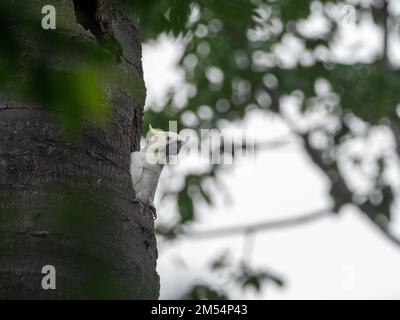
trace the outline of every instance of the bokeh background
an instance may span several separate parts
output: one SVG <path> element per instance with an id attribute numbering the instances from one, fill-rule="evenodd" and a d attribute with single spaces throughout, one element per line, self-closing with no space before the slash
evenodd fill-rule
<path id="1" fill-rule="evenodd" d="M 130 74 L 118 66 L 121 58 L 121 43 L 99 29 L 96 20 L 97 1 L 73 1 L 76 12 L 65 10 L 71 16 L 60 16 L 57 21 L 60 32 L 44 34 L 38 22 L 43 16 L 36 10 L 26 10 L 25 3 L 12 0 L 3 0 L 0 4 L 0 23 L 4 33 L 0 39 L 0 75 L 1 94 L 13 95 L 50 110 L 69 138 L 80 139 L 84 123 L 103 126 L 110 118 L 109 94 L 115 87 L 145 104 L 143 136 L 150 124 L 166 131 L 170 121 L 178 121 L 178 130 L 231 129 L 255 141 L 255 157 L 229 165 L 208 163 L 199 158 L 181 156 L 179 164 L 168 166 L 163 172 L 156 200 L 159 218 L 156 222 L 162 299 L 246 299 L 400 299 L 400 224 L 399 220 L 400 154 L 400 2 L 396 0 L 328 0 L 310 1 L 288 0 L 113 0 L 131 7 L 137 16 L 143 45 L 143 67 L 147 93 L 137 72 Z M 72 30 L 80 36 L 67 38 L 63 32 Z M 237 153 L 221 151 L 234 160 Z M 21 30 L 29 32 L 29 39 L 20 36 Z M 140 50 L 132 50 L 134 57 Z"/>
<path id="2" fill-rule="evenodd" d="M 164 171 L 157 197 L 159 205 L 159 226 L 172 225 L 182 219 L 177 201 L 168 196 L 172 189 L 193 195 L 194 216 L 185 223 L 184 234 L 172 239 L 160 235 L 158 268 L 161 278 L 161 298 L 178 298 L 185 295 L 209 297 L 217 292 L 231 298 L 278 299 L 400 299 L 400 282 L 397 275 L 400 267 L 399 245 L 388 239 L 356 205 L 344 204 L 332 211 L 337 213 L 306 222 L 247 233 L 244 226 L 305 216 L 336 207 L 331 181 L 311 159 L 295 131 L 313 133 L 313 143 L 323 149 L 333 145 L 338 171 L 357 197 L 373 200 L 377 215 L 386 215 L 378 204 L 389 200 L 391 233 L 399 235 L 400 227 L 396 202 L 399 184 L 398 157 L 395 151 L 395 132 L 390 130 L 391 113 L 399 110 L 395 103 L 384 112 L 384 103 L 390 91 L 385 79 L 396 72 L 400 62 L 398 19 L 400 3 L 393 1 L 265 1 L 254 2 L 264 20 L 252 31 L 246 30 L 246 45 L 238 48 L 221 48 L 228 35 L 224 34 L 223 26 L 228 29 L 215 13 L 200 13 L 195 5 L 191 30 L 184 36 L 165 33 L 145 43 L 143 55 L 145 80 L 148 91 L 146 109 L 147 119 L 167 128 L 163 115 L 172 109 L 169 119 L 181 121 L 180 130 L 186 127 L 201 128 L 213 124 L 238 130 L 245 136 L 252 136 L 260 145 L 255 158 L 216 170 L 217 174 L 209 180 L 209 168 L 198 159 L 181 157 L 179 165 L 171 166 Z M 274 85 L 276 67 L 289 90 L 276 111 L 269 91 L 268 80 Z M 211 204 L 197 196 L 186 176 L 206 173 L 200 183 L 211 196 Z M 382 175 L 390 182 L 392 193 L 390 201 L 385 194 L 375 195 L 373 186 L 380 175 L 377 168 L 382 161 Z M 243 92 L 245 102 L 236 104 L 227 87 L 236 81 L 244 80 L 236 89 Z M 242 231 L 226 235 L 221 231 L 232 226 L 243 227 Z M 387 10 L 387 31 L 383 26 L 383 10 Z M 386 60 L 389 69 L 379 69 L 382 59 Z M 227 100 L 227 113 L 217 111 Z M 236 1 L 237 6 L 248 7 L 250 2 Z M 231 23 L 240 25 L 244 19 L 239 17 Z M 221 6 L 233 6 L 235 1 L 229 4 L 222 1 Z M 241 35 L 231 34 L 236 42 Z M 245 264 L 249 274 L 240 268 Z M 332 86 L 342 91 L 337 95 Z M 202 232 L 203 236 L 192 236 Z M 341 130 L 349 131 L 342 135 Z"/>

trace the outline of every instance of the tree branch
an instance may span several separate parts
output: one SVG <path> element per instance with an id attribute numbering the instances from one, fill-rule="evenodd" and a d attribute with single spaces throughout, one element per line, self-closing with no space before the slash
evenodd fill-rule
<path id="1" fill-rule="evenodd" d="M 236 226 L 224 228 L 219 228 L 211 230 L 193 232 L 191 231 L 185 233 L 184 236 L 192 239 L 196 239 L 213 238 L 231 236 L 241 234 L 246 234 L 289 227 L 297 226 L 315 221 L 320 219 L 329 215 L 333 211 L 330 209 L 324 209 L 315 212 L 291 218 L 284 219 L 272 221 L 263 221 L 256 223 L 243 226 Z"/>
<path id="2" fill-rule="evenodd" d="M 396 151 L 400 159 L 400 125 L 397 119 L 391 119 L 390 127 L 393 133 L 395 141 L 396 149 Z M 395 117 L 397 117 L 397 115 L 392 116 Z"/>
<path id="3" fill-rule="evenodd" d="M 285 136 L 283 137 L 274 139 L 274 140 L 257 143 L 255 145 L 255 149 L 258 150 L 264 151 L 265 150 L 271 150 L 280 148 L 291 144 L 298 143 L 299 141 L 290 136 Z"/>
<path id="4" fill-rule="evenodd" d="M 361 212 L 365 214 L 370 221 L 391 241 L 398 246 L 400 246 L 400 239 L 390 232 L 389 224 L 384 222 L 379 219 L 379 213 L 376 212 L 375 208 L 370 205 L 366 203 L 359 205 L 353 202 L 353 193 L 347 186 L 346 182 L 340 174 L 335 174 L 331 167 L 325 163 L 319 150 L 314 149 L 309 142 L 308 134 L 300 134 L 303 140 L 305 148 L 307 152 L 313 161 L 322 171 L 330 179 L 334 193 L 340 196 L 339 202 L 340 200 L 339 207 L 340 206 L 346 203 L 352 204 L 359 208 Z M 338 172 L 337 167 L 335 171 Z"/>
<path id="5" fill-rule="evenodd" d="M 383 2 L 382 9 L 380 9 L 382 28 L 383 26 L 383 49 L 382 56 L 380 61 L 381 67 L 382 65 L 383 70 L 387 70 L 390 66 L 390 63 L 388 55 L 389 37 L 389 19 L 388 2 L 387 0 L 383 0 Z"/>

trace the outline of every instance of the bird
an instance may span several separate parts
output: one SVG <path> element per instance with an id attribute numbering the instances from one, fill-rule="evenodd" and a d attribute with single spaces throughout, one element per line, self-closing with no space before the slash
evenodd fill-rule
<path id="1" fill-rule="evenodd" d="M 146 145 L 139 151 L 132 152 L 130 156 L 130 172 L 132 181 L 133 189 L 135 193 L 135 197 L 134 202 L 139 204 L 142 214 L 143 214 L 147 207 L 153 215 L 155 220 L 157 217 L 156 208 L 154 202 L 154 198 L 157 188 L 160 176 L 165 165 L 169 157 L 178 155 L 183 145 L 183 140 L 176 132 L 168 132 L 158 129 L 154 129 L 150 123 L 148 133 L 146 137 Z"/>

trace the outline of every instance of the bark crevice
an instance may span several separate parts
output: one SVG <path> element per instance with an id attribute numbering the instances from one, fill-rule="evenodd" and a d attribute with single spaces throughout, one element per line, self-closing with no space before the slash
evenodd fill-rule
<path id="1" fill-rule="evenodd" d="M 122 55 L 123 55 L 121 45 L 112 35 L 107 32 L 109 28 L 107 19 L 104 19 L 103 12 L 101 12 L 98 0 L 73 0 L 75 14 L 77 23 L 81 25 L 85 30 L 90 31 L 97 41 L 97 43 L 113 55 L 118 63 L 120 63 Z"/>

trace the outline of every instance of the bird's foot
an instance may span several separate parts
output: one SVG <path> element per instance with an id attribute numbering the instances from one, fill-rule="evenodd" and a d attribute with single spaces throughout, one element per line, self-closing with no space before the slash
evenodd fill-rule
<path id="1" fill-rule="evenodd" d="M 150 205 L 149 208 L 148 206 L 150 212 L 151 212 L 155 221 L 157 218 L 157 214 L 156 209 L 155 207 Z"/>
<path id="2" fill-rule="evenodd" d="M 146 206 L 152 214 L 153 218 L 156 219 L 157 219 L 156 207 L 155 209 L 155 207 L 151 205 L 147 205 L 142 201 L 136 199 L 135 198 L 134 203 L 137 203 L 139 206 L 141 213 L 142 214 L 144 215 L 146 211 Z"/>

